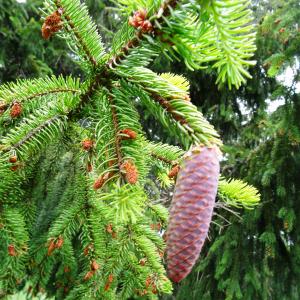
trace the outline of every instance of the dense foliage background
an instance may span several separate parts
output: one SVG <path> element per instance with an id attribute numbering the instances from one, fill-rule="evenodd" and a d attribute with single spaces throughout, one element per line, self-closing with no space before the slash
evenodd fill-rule
<path id="1" fill-rule="evenodd" d="M 241 219 L 228 212 L 226 222 L 211 228 L 210 237 L 196 267 L 190 276 L 176 288 L 173 299 L 299 299 L 300 295 L 300 225 L 299 221 L 300 207 L 300 89 L 299 85 L 300 73 L 299 62 L 300 46 L 300 3 L 296 0 L 285 1 L 272 0 L 268 1 L 251 1 L 255 12 L 258 32 L 257 41 L 256 66 L 251 69 L 252 80 L 238 90 L 229 90 L 225 87 L 218 88 L 215 84 L 216 77 L 213 70 L 200 71 L 192 74 L 180 63 L 170 63 L 158 58 L 152 68 L 157 71 L 172 72 L 185 74 L 191 82 L 191 97 L 220 132 L 226 146 L 227 155 L 223 165 L 223 172 L 231 176 L 244 178 L 259 189 L 262 195 L 262 205 L 253 212 L 241 212 Z M 65 43 L 55 37 L 51 42 L 42 40 L 40 32 L 41 23 L 38 8 L 43 1 L 29 0 L 25 3 L 19 3 L 14 0 L 0 1 L 0 83 L 22 78 L 35 77 L 51 74 L 77 74 L 78 70 Z M 100 32 L 105 36 L 104 41 L 110 41 L 115 28 L 121 17 L 110 2 L 94 0 L 88 0 L 90 12 L 97 21 Z M 149 135 L 156 139 L 167 140 L 163 130 L 150 118 L 144 125 Z"/>

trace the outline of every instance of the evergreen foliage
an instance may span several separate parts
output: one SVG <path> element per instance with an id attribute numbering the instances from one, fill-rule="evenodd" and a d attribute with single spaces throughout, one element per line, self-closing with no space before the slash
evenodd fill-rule
<path id="1" fill-rule="evenodd" d="M 187 79 L 171 74 L 157 74 L 146 67 L 161 52 L 170 60 L 183 60 L 189 69 L 207 67 L 210 61 L 219 75 L 217 82 L 239 87 L 249 75 L 246 68 L 253 63 L 249 60 L 255 50 L 253 28 L 247 1 L 236 1 L 230 6 L 227 1 L 188 1 L 164 0 L 119 2 L 126 17 L 126 22 L 113 39 L 110 54 L 106 49 L 85 4 L 78 0 L 46 0 L 42 10 L 44 14 L 43 36 L 55 42 L 57 35 L 66 41 L 83 73 L 79 79 L 61 76 L 19 81 L 0 86 L 0 242 L 0 286 L 1 296 L 12 294 L 27 282 L 31 285 L 29 294 L 46 293 L 48 297 L 54 296 L 58 299 L 127 299 L 135 295 L 156 299 L 161 293 L 171 293 L 172 286 L 163 267 L 164 242 L 161 236 L 167 225 L 168 215 L 165 207 L 154 202 L 146 188 L 147 179 L 152 168 L 166 176 L 172 166 L 179 164 L 185 151 L 194 145 L 222 146 L 219 136 L 213 127 L 189 100 Z M 152 114 L 176 139 L 180 140 L 184 150 L 168 145 L 148 141 L 140 123 L 140 107 Z M 259 197 L 251 187 L 244 187 L 244 193 L 234 193 L 241 182 L 222 182 L 220 198 L 231 204 L 248 207 L 259 201 Z"/>

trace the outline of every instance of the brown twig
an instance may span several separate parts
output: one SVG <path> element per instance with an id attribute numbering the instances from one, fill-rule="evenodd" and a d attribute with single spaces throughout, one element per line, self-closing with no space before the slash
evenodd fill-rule
<path id="1" fill-rule="evenodd" d="M 117 114 L 113 99 L 113 97 L 109 95 L 108 98 L 111 108 L 112 115 L 115 132 L 116 132 L 115 137 L 115 147 L 117 158 L 119 170 L 121 170 L 122 163 L 121 144 L 121 136 L 118 134 L 117 134 L 119 130 L 119 126 Z"/>

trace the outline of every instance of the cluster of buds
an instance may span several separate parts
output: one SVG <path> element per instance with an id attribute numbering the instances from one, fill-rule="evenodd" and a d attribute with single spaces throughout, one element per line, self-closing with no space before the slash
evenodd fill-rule
<path id="1" fill-rule="evenodd" d="M 59 237 L 56 241 L 53 237 L 50 241 L 48 247 L 48 256 L 51 256 L 54 250 L 56 249 L 60 249 L 63 245 L 64 241 L 62 237 L 63 236 L 59 236 Z"/>
<path id="2" fill-rule="evenodd" d="M 90 267 L 90 271 L 87 272 L 84 277 L 84 281 L 88 281 L 96 272 L 100 267 L 98 263 L 94 260 L 91 263 Z"/>
<path id="3" fill-rule="evenodd" d="M 148 289 L 151 285 L 151 290 L 153 294 L 157 294 L 157 288 L 155 283 L 152 277 L 150 276 L 149 275 L 146 279 L 145 283 L 145 287 Z"/>
<path id="4" fill-rule="evenodd" d="M 180 170 L 180 166 L 177 164 L 173 166 L 168 175 L 169 178 L 173 178 L 176 179 L 179 171 Z"/>
<path id="5" fill-rule="evenodd" d="M 8 252 L 9 256 L 17 256 L 16 249 L 15 251 L 15 246 L 13 244 L 9 244 L 11 245 L 8 245 Z"/>
<path id="6" fill-rule="evenodd" d="M 125 173 L 125 177 L 127 182 L 131 184 L 135 184 L 137 182 L 138 178 L 138 172 L 136 167 L 132 161 L 126 160 L 121 166 L 121 171 Z"/>
<path id="7" fill-rule="evenodd" d="M 134 130 L 127 128 L 125 129 L 119 131 L 121 132 L 119 132 L 122 136 L 122 138 L 123 140 L 136 139 L 137 135 L 137 134 Z"/>
<path id="8" fill-rule="evenodd" d="M 20 116 L 23 110 L 22 106 L 19 102 L 15 101 L 17 102 L 14 102 L 12 106 L 10 111 L 10 115 L 12 118 L 16 118 Z"/>
<path id="9" fill-rule="evenodd" d="M 47 40 L 55 33 L 62 29 L 63 25 L 63 23 L 61 17 L 64 9 L 60 8 L 58 10 L 54 12 L 49 16 L 47 16 L 42 26 L 42 35 L 45 40 Z"/>
<path id="10" fill-rule="evenodd" d="M 135 12 L 134 12 L 133 16 L 129 18 L 129 25 L 141 30 L 142 32 L 147 33 L 153 31 L 153 26 L 150 21 L 146 19 L 147 13 L 148 12 L 144 9 L 141 9 Z"/>
<path id="11" fill-rule="evenodd" d="M 88 139 L 84 139 L 81 143 L 82 147 L 85 151 L 89 151 L 93 148 L 94 142 L 90 139 L 86 138 Z"/>

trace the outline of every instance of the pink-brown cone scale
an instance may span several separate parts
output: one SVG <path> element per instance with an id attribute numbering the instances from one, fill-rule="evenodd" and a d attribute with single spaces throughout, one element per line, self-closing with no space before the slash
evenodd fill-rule
<path id="1" fill-rule="evenodd" d="M 171 207 L 170 214 L 169 224 L 166 236 L 167 240 L 167 268 L 169 278 L 175 282 L 179 282 L 189 274 L 200 254 L 202 247 L 207 236 L 212 216 L 217 191 L 220 168 L 219 163 L 219 149 L 215 147 L 196 146 L 186 156 L 178 175 Z"/>

